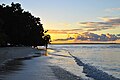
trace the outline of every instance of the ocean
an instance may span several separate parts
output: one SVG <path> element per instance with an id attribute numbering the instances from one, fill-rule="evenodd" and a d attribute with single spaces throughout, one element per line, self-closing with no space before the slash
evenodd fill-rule
<path id="1" fill-rule="evenodd" d="M 95 80 L 120 80 L 120 45 L 116 44 L 70 44 L 66 45 L 49 45 L 49 48 L 56 49 L 54 50 L 59 50 L 60 52 L 60 50 L 68 52 L 74 59 L 76 63 L 78 66 L 83 68 L 82 74 L 83 73 L 85 73 L 86 76 L 94 79 Z M 73 66 L 73 69 L 78 67 L 75 67 Z M 79 71 L 79 70 L 80 69 L 76 70 L 76 72 Z M 67 65 L 69 66 L 67 67 L 71 66 L 73 65 Z M 75 73 L 75 71 L 73 70 L 74 72 L 72 73 Z"/>
<path id="2" fill-rule="evenodd" d="M 10 60 L 0 68 L 0 80 L 120 80 L 120 45 L 118 44 L 71 44 L 67 45 L 49 45 L 47 51 L 45 50 L 41 50 L 41 48 L 31 50 L 31 48 L 24 48 L 26 49 L 18 48 L 17 49 L 13 48 L 12 51 L 19 51 L 14 53 L 14 56 L 20 57 L 20 58 L 16 58 L 12 60 Z M 28 54 L 34 57 L 29 57 L 29 56 L 21 58 L 20 56 L 21 55 L 23 55 L 23 54 L 26 55 Z M 23 51 L 22 54 L 21 52 L 21 50 L 24 50 L 24 54 Z M 1 52 L 5 50 L 4 49 L 2 50 L 1 48 Z M 8 57 L 13 57 L 12 55 Z"/>

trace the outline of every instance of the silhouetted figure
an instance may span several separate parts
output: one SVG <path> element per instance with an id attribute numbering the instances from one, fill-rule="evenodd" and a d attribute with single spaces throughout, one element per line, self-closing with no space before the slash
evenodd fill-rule
<path id="1" fill-rule="evenodd" d="M 46 35 L 45 37 L 44 35 L 45 45 L 46 50 L 47 49 L 49 42 L 50 44 L 50 39 L 51 39 L 50 35 Z"/>

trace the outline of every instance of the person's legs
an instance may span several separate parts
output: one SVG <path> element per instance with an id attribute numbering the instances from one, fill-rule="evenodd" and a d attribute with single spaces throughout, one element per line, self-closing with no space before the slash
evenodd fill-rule
<path id="1" fill-rule="evenodd" d="M 47 51 L 48 44 L 45 44 L 46 49 Z"/>

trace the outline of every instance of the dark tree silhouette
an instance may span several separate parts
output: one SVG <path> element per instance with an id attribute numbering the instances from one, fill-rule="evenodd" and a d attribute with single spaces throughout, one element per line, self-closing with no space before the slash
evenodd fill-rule
<path id="1" fill-rule="evenodd" d="M 45 45 L 46 49 L 47 49 L 49 42 L 50 44 L 51 39 L 50 35 L 45 35 L 44 37 Z"/>
<path id="2" fill-rule="evenodd" d="M 9 43 L 14 46 L 17 45 L 21 45 L 32 46 L 32 45 L 36 46 L 40 45 L 44 45 L 45 43 L 44 39 L 41 37 L 44 36 L 44 30 L 42 24 L 40 22 L 40 18 L 36 17 L 33 16 L 30 12 L 26 11 L 23 11 L 25 10 L 21 8 L 21 4 L 17 3 L 16 4 L 12 2 L 13 3 L 9 6 L 10 5 L 6 5 L 4 4 L 0 5 L 0 46 L 4 44 L 4 45 L 8 45 L 6 44 Z M 3 41 L 5 42 L 2 42 Z"/>

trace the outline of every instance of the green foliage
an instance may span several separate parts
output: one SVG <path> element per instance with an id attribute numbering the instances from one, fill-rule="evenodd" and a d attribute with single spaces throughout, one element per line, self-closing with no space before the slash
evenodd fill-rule
<path id="1" fill-rule="evenodd" d="M 44 36 L 44 30 L 42 24 L 40 22 L 40 18 L 36 17 L 33 16 L 30 12 L 26 11 L 25 11 L 21 8 L 21 4 L 17 3 L 16 4 L 12 3 L 9 7 L 9 5 L 5 5 L 5 4 L 0 5 L 0 44 L 5 44 L 6 46 L 8 42 L 9 43 L 13 45 L 25 45 L 29 46 L 33 45 L 37 46 L 38 45 L 44 45 L 45 42 L 43 38 L 41 37 Z"/>

